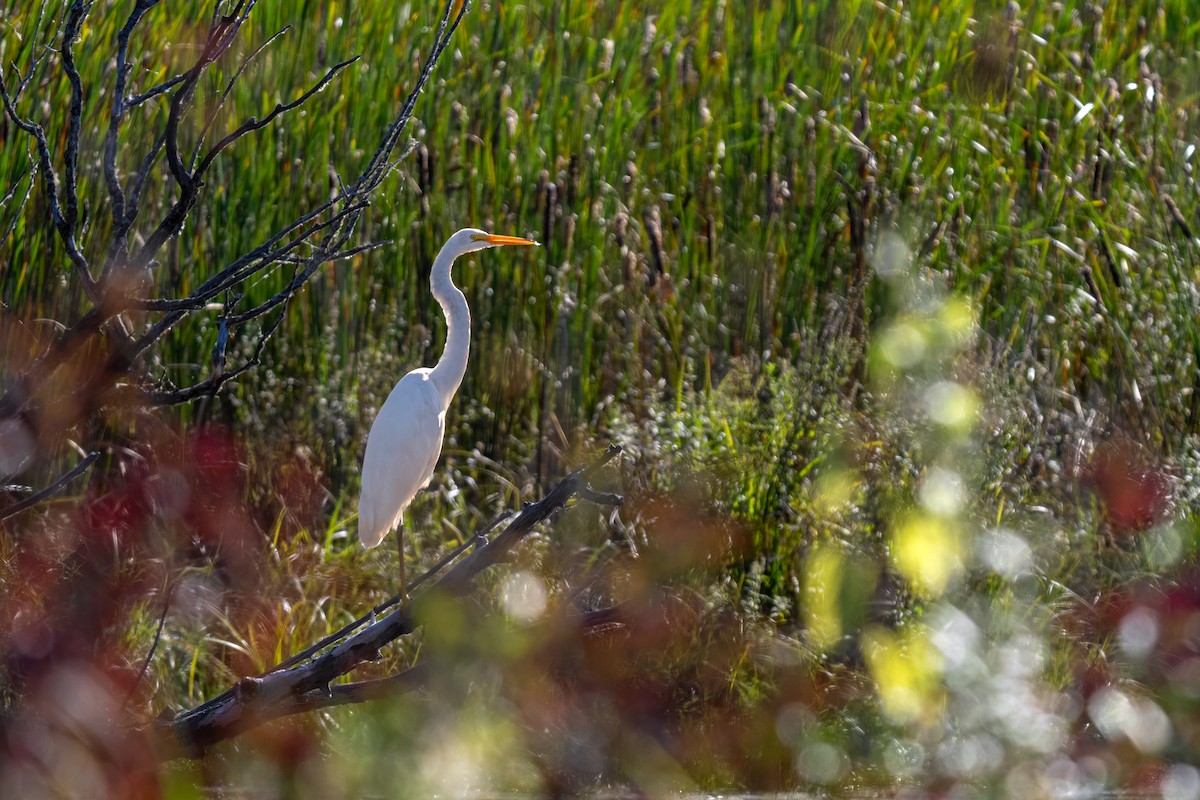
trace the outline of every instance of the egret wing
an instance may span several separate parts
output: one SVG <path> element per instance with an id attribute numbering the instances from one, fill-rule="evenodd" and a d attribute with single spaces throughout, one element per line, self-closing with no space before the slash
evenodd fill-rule
<path id="1" fill-rule="evenodd" d="M 444 411 L 441 407 L 439 394 L 430 382 L 428 369 L 418 369 L 408 374 L 397 383 L 382 407 L 369 432 L 362 470 L 362 489 L 359 502 L 359 536 L 364 546 L 373 547 L 379 544 L 387 533 L 399 523 L 403 512 L 418 491 L 429 482 L 440 453 L 444 431 Z"/>

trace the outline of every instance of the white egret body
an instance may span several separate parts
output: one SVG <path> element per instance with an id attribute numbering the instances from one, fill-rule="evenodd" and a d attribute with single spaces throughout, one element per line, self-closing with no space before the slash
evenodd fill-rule
<path id="1" fill-rule="evenodd" d="M 447 410 L 465 374 L 470 347 L 470 311 L 465 296 L 451 280 L 451 266 L 459 256 L 487 248 L 508 245 L 537 245 L 532 241 L 516 237 L 492 235 L 477 229 L 463 229 L 452 235 L 435 258 L 430 277 L 432 294 L 443 310 L 447 323 L 447 338 L 442 356 L 435 367 L 415 369 L 404 376 L 391 391 L 370 429 L 363 462 L 358 524 L 360 541 L 369 549 L 377 546 L 391 529 L 401 525 L 403 513 L 418 491 L 430 482 L 441 451 Z"/>

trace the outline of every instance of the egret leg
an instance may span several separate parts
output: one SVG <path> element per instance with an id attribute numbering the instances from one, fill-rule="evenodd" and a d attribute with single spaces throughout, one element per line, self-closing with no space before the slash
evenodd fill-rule
<path id="1" fill-rule="evenodd" d="M 414 590 L 436 575 L 445 567 L 456 559 L 464 552 L 470 549 L 474 551 L 489 544 L 489 538 L 487 534 L 511 516 L 507 511 L 496 518 L 479 532 L 457 547 L 414 581 L 411 588 Z M 405 578 L 405 564 L 403 544 L 403 540 L 398 531 L 397 542 L 399 559 L 400 591 L 396 597 L 402 602 L 406 602 L 408 598 L 407 594 L 408 588 Z"/>
<path id="2" fill-rule="evenodd" d="M 405 555 L 403 541 L 403 537 L 398 530 L 396 538 L 398 556 L 399 590 L 398 594 L 403 598 L 402 602 L 407 602 L 407 592 L 405 568 Z"/>

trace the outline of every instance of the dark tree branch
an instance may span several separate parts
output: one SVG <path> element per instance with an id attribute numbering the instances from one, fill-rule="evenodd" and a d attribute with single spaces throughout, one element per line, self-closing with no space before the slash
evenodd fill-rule
<path id="1" fill-rule="evenodd" d="M 474 587 L 476 578 L 485 570 L 505 560 L 514 547 L 540 523 L 554 515 L 569 503 L 595 474 L 619 454 L 622 448 L 612 445 L 592 465 L 575 470 L 553 487 L 540 501 L 526 505 L 498 536 L 457 563 L 427 590 L 311 660 L 295 666 L 279 667 L 259 677 L 242 679 L 234 687 L 209 702 L 155 726 L 162 744 L 163 757 L 200 756 L 209 747 L 283 714 L 319 707 L 322 700 L 339 690 L 330 684 L 363 663 L 378 659 L 381 648 L 416 629 L 435 603 L 467 594 Z M 607 499 L 620 505 L 620 496 L 608 495 Z"/>
<path id="2" fill-rule="evenodd" d="M 93 306 L 70 324 L 24 373 L 11 382 L 0 399 L 0 414 L 21 413 L 36 421 L 44 409 L 29 404 L 33 388 L 103 336 L 102 359 L 89 365 L 72 397 L 54 400 L 71 415 L 60 422 L 65 429 L 107 405 L 118 382 L 126 381 L 147 390 L 152 403 L 178 403 L 212 396 L 221 386 L 257 365 L 267 341 L 283 322 L 280 315 L 260 332 L 255 356 L 239 367 L 215 369 L 208 379 L 185 389 L 158 386 L 138 369 L 144 355 L 190 314 L 203 313 L 221 294 L 233 291 L 243 282 L 285 263 L 295 271 L 280 292 L 247 308 L 241 298 L 222 307 L 224 345 L 239 338 L 238 327 L 269 314 L 282 314 L 288 303 L 324 265 L 380 246 L 351 241 L 364 211 L 395 164 L 394 157 L 421 94 L 471 4 L 445 0 L 433 43 L 403 104 L 380 135 L 377 148 L 356 179 L 331 198 L 282 227 L 267 240 L 231 262 L 185 297 L 142 300 L 133 293 L 107 290 L 113 270 L 128 269 L 139 275 L 153 264 L 162 247 L 179 232 L 201 196 L 205 174 L 225 149 L 313 98 L 356 59 L 338 62 L 295 100 L 279 103 L 263 119 L 248 119 L 202 153 L 204 135 L 197 137 L 195 155 L 185 161 L 181 140 L 205 71 L 230 50 L 257 0 L 216 3 L 199 56 L 186 71 L 138 95 L 130 90 L 132 37 L 160 0 L 136 0 L 116 35 L 113 97 L 109 99 L 101 162 L 114 227 L 97 281 L 75 239 L 80 213 L 77 197 L 79 142 L 85 92 L 75 62 L 75 45 L 92 4 L 89 0 L 66 0 L 66 14 L 55 40 L 61 40 L 61 64 L 70 84 L 70 116 L 65 133 L 63 185 L 55 173 L 49 134 L 35 119 L 23 117 L 16 104 L 51 49 L 34 42 L 29 74 L 16 73 L 13 84 L 0 73 L 0 102 L 3 112 L 34 145 L 32 182 L 44 187 L 51 218 Z M 166 122 L 126 183 L 121 181 L 122 133 L 130 108 L 160 96 L 169 96 Z M 135 249 L 131 246 L 143 196 L 164 153 L 169 180 L 178 186 L 176 196 Z M 159 315 L 142 334 L 132 339 L 125 330 L 120 315 L 132 308 Z M 277 33 L 247 56 L 214 100 L 223 101 L 257 55 L 278 37 Z M 216 117 L 207 113 L 201 128 L 206 134 Z"/>
<path id="3" fill-rule="evenodd" d="M 145 155 L 141 164 L 131 181 L 124 218 L 119 228 L 114 232 L 113 245 L 109 253 L 109 260 L 105 268 L 111 268 L 117 253 L 124 250 L 129 232 L 136 220 L 140 209 L 141 196 L 156 160 L 165 147 L 166 135 L 165 130 L 156 140 L 149 152 Z"/>
<path id="4" fill-rule="evenodd" d="M 381 240 L 353 247 L 328 256 L 324 263 L 331 263 L 350 259 L 357 255 L 375 250 L 393 243 L 393 240 Z M 296 256 L 284 255 L 278 258 L 281 263 L 300 264 L 305 263 L 308 259 Z"/>
<path id="5" fill-rule="evenodd" d="M 125 103 L 127 110 L 134 108 L 146 102 L 167 92 L 182 82 L 187 78 L 187 73 L 181 73 L 156 85 L 150 89 L 142 93 L 128 97 Z"/>
<path id="6" fill-rule="evenodd" d="M 282 661 L 272 671 L 289 667 L 304 661 L 350 634 L 404 600 L 407 593 L 399 593 L 382 602 L 363 615 L 323 639 Z M 506 510 L 473 536 L 444 557 L 414 581 L 407 587 L 409 592 L 413 592 L 439 573 L 451 562 L 458 558 L 467 548 L 480 546 L 487 543 L 487 535 L 500 524 L 511 517 L 512 512 Z"/>
<path id="7" fill-rule="evenodd" d="M 18 189 L 20 184 L 28 174 L 27 172 L 23 172 L 17 176 L 10 188 L 0 200 L 0 208 L 1 208 L 9 203 L 15 195 Z"/>
<path id="8" fill-rule="evenodd" d="M 178 220 L 179 225 L 194 203 L 199 189 L 199 182 L 184 163 L 180 152 L 179 141 L 180 124 L 188 111 L 197 84 L 204 71 L 223 56 L 235 40 L 238 33 L 256 4 L 258 0 L 239 0 L 237 6 L 227 16 L 218 16 L 219 4 L 215 5 L 209 33 L 198 60 L 185 75 L 180 88 L 172 97 L 166 129 L 166 149 L 169 168 L 181 190 L 181 197 L 163 222 L 171 220 L 179 209 L 185 209 Z M 167 232 L 170 236 L 178 227 L 177 223 L 168 228 Z M 150 253 L 151 257 L 157 250 L 156 246 Z"/>
<path id="9" fill-rule="evenodd" d="M 163 591 L 163 603 L 156 630 L 150 647 L 134 682 L 126 695 L 123 707 L 128 705 L 145 675 L 153 658 L 160 641 L 170 607 L 170 603 L 173 590 L 169 579 L 164 582 Z"/>
<path id="10" fill-rule="evenodd" d="M 104 145 L 103 164 L 106 182 L 110 198 L 114 229 L 120 229 L 125 221 L 125 194 L 120 181 L 117 156 L 119 130 L 126 111 L 133 104 L 124 97 L 131 67 L 128 63 L 129 41 L 135 28 L 147 11 L 157 4 L 158 0 L 138 0 L 117 37 L 116 81 L 113 93 L 109 122 Z M 119 248 L 123 246 L 124 235 L 113 239 Z"/>
<path id="11" fill-rule="evenodd" d="M 204 174 L 215 159 L 222 151 L 244 136 L 266 126 L 279 116 L 298 107 L 323 90 L 343 69 L 359 60 L 359 55 L 333 65 L 319 81 L 294 101 L 285 104 L 277 103 L 273 110 L 260 120 L 252 117 L 217 142 L 201 161 L 192 176 L 195 180 Z"/>
<path id="12" fill-rule="evenodd" d="M 74 236 L 78 220 L 78 158 L 83 111 L 83 87 L 74 56 L 74 45 L 79 36 L 81 25 L 91 8 L 91 3 L 75 0 L 69 8 L 61 46 L 61 55 L 63 66 L 71 87 L 71 95 L 66 143 L 63 193 L 65 197 L 64 217 L 67 227 Z"/>
<path id="13" fill-rule="evenodd" d="M 291 29 L 291 25 L 287 25 L 271 36 L 242 61 L 238 68 L 226 84 L 225 88 L 218 100 L 210 111 L 200 132 L 190 162 L 194 166 L 204 142 L 218 115 L 241 76 L 252 61 L 276 40 Z"/>
<path id="14" fill-rule="evenodd" d="M 428 81 L 434 67 L 448 45 L 471 4 L 462 1 L 451 24 L 450 20 L 456 0 L 447 0 L 432 49 L 423 66 L 419 77 L 396 118 L 386 131 L 382 142 L 358 181 L 356 189 L 363 188 L 372 192 L 396 164 L 390 160 L 391 156 L 413 113 L 417 100 Z"/>
<path id="15" fill-rule="evenodd" d="M 219 364 L 214 364 L 214 371 L 208 379 L 192 386 L 182 389 L 147 393 L 146 397 L 148 404 L 157 406 L 175 405 L 197 399 L 201 397 L 215 395 L 225 383 L 234 380 L 251 369 L 261 365 L 261 357 L 266 344 L 278 329 L 286 312 L 281 311 L 260 336 L 254 355 L 241 366 L 230 372 L 224 371 L 223 348 L 220 353 Z M 229 322 L 227 317 L 222 319 L 220 330 L 224 332 L 224 340 L 227 344 Z"/>
<path id="16" fill-rule="evenodd" d="M 619 496 L 611 493 L 599 492 L 593 489 L 589 486 L 582 486 L 579 491 L 579 496 L 583 499 L 587 500 L 598 505 L 620 505 Z"/>
<path id="17" fill-rule="evenodd" d="M 101 453 L 93 451 L 73 467 L 49 485 L 35 493 L 7 507 L 0 510 L 0 521 L 7 519 L 60 493 L 72 482 L 88 470 L 96 461 Z"/>
<path id="18" fill-rule="evenodd" d="M 20 72 L 14 61 L 13 67 L 19 78 L 13 97 L 14 104 L 20 99 L 46 55 L 51 52 L 51 48 L 48 46 L 41 49 L 40 53 L 33 55 L 30 69 L 24 77 L 20 77 Z M 30 39 L 33 47 L 37 48 L 37 36 L 47 15 L 48 0 L 42 0 L 30 34 Z"/>
<path id="19" fill-rule="evenodd" d="M 257 248 L 234 261 L 208 280 L 186 297 L 177 300 L 153 299 L 134 303 L 135 307 L 142 310 L 174 312 L 197 310 L 203 308 L 220 294 L 272 264 L 282 260 L 294 250 L 307 243 L 315 232 L 332 226 L 346 216 L 366 207 L 366 202 L 347 206 L 327 220 L 316 223 L 281 246 L 275 247 L 283 238 L 298 228 L 311 222 L 313 218 L 327 212 L 343 198 L 337 197 L 310 213 L 290 223 Z M 162 323 L 149 331 L 142 339 L 147 347 L 164 334 L 167 329 L 159 329 Z"/>
<path id="20" fill-rule="evenodd" d="M 170 171 L 180 189 L 180 195 L 141 249 L 133 265 L 139 268 L 149 263 L 161 247 L 178 232 L 198 198 L 201 182 L 193 176 L 184 163 L 180 153 L 179 134 L 181 122 L 190 106 L 200 75 L 231 46 L 244 18 L 235 14 L 215 20 L 200 56 L 172 96 L 164 135 L 167 160 Z"/>
<path id="21" fill-rule="evenodd" d="M 0 246 L 9 239 L 15 230 L 21 219 L 21 214 L 31 195 L 35 181 L 31 173 L 36 170 L 31 166 L 30 173 L 24 173 L 18 177 L 9 191 L 0 202 L 0 207 L 7 205 L 11 200 L 19 188 L 21 181 L 29 177 L 24 194 L 13 215 L 12 220 L 7 228 L 0 236 Z"/>
<path id="22" fill-rule="evenodd" d="M 231 731 L 231 736 L 239 735 L 257 725 L 287 716 L 318 711 L 339 706 L 389 699 L 427 686 L 437 673 L 437 664 L 432 661 L 423 661 L 389 677 L 329 686 L 328 691 L 316 690 L 287 699 L 271 709 L 265 709 L 257 719 L 247 719 Z M 586 630 L 621 626 L 629 613 L 619 604 L 573 616 L 569 620 L 574 626 Z"/>
<path id="23" fill-rule="evenodd" d="M 321 265 L 332 259 L 335 254 L 324 252 L 325 247 L 324 243 L 318 250 L 317 254 L 306 259 L 302 270 L 298 271 L 286 287 L 268 300 L 231 318 L 232 324 L 241 324 L 267 313 L 276 307 L 287 303 L 298 290 L 304 286 Z"/>
<path id="24" fill-rule="evenodd" d="M 436 673 L 434 663 L 419 663 L 397 674 L 385 678 L 337 685 L 330 688 L 329 692 L 312 692 L 297 697 L 291 702 L 281 706 L 274 718 L 301 713 L 306 713 L 340 705 L 354 704 L 393 697 L 425 686 Z"/>
<path id="25" fill-rule="evenodd" d="M 53 160 L 44 128 L 39 124 L 23 117 L 17 111 L 2 74 L 0 74 L 0 96 L 5 112 L 16 127 L 34 139 L 37 151 L 37 170 L 42 179 L 52 220 L 87 293 L 94 303 L 99 300 L 97 290 L 86 260 L 76 244 L 73 227 L 69 225 L 60 203 L 58 181 L 53 165 Z M 18 85 L 22 91 L 27 77 Z"/>

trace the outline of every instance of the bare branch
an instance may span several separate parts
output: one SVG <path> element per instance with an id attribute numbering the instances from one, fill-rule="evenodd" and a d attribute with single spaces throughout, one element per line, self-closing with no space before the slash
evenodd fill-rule
<path id="1" fill-rule="evenodd" d="M 325 259 L 325 263 L 330 263 L 347 260 L 363 253 L 372 251 L 383 247 L 392 244 L 394 240 L 381 240 L 353 247 L 331 255 Z M 296 256 L 284 255 L 278 258 L 279 263 L 300 264 L 305 263 L 308 259 Z"/>
<path id="2" fill-rule="evenodd" d="M 435 673 L 435 665 L 431 662 L 424 662 L 415 665 L 397 674 L 385 678 L 344 684 L 331 687 L 329 692 L 314 692 L 297 697 L 290 703 L 279 708 L 279 713 L 274 718 L 301 713 L 305 713 L 336 706 L 361 703 L 395 696 L 426 686 Z"/>
<path id="3" fill-rule="evenodd" d="M 125 101 L 128 108 L 133 108 L 168 91 L 183 82 L 193 77 L 193 72 L 198 65 L 194 65 L 191 69 L 158 84 L 144 92 L 130 97 Z M 211 34 L 215 31 L 219 21 L 227 23 L 235 21 L 238 28 L 248 17 L 250 12 L 257 3 L 257 0 L 246 5 L 245 0 L 241 0 L 238 6 L 231 15 L 223 18 L 218 16 L 219 4 L 214 4 L 212 17 L 210 21 L 210 43 L 212 39 Z M 219 54 L 205 62 L 204 67 L 216 59 Z M 159 0 L 150 0 L 149 5 L 156 5 Z M 148 0 L 139 0 L 140 3 Z M 237 35 L 235 30 L 232 35 Z"/>
<path id="4" fill-rule="evenodd" d="M 35 181 L 31 173 L 36 169 L 31 165 L 30 172 L 23 173 L 17 177 L 8 193 L 0 201 L 0 208 L 8 204 L 19 188 L 21 181 L 29 177 L 24 194 L 13 215 L 12 220 L 8 227 L 0 237 L 0 245 L 7 241 L 15 230 L 21 219 L 21 214 L 31 195 Z"/>
<path id="5" fill-rule="evenodd" d="M 140 268 L 150 262 L 163 244 L 178 232 L 197 200 L 202 183 L 200 177 L 207 168 L 204 164 L 193 174 L 183 162 L 180 152 L 179 137 L 180 124 L 189 106 L 201 74 L 228 50 L 256 1 L 238 3 L 233 15 L 215 18 L 200 57 L 185 75 L 180 87 L 172 97 L 168 119 L 163 138 L 169 168 L 180 188 L 180 195 L 132 261 L 133 265 Z M 147 166 L 154 161 L 148 156 Z M 153 154 L 157 154 L 157 145 Z"/>
<path id="6" fill-rule="evenodd" d="M 319 652 L 342 640 L 348 635 L 403 601 L 408 593 L 399 593 L 380 603 L 357 619 L 319 641 L 279 663 L 272 671 L 286 668 L 307 660 Z M 510 518 L 513 512 L 505 511 L 499 515 L 472 537 L 454 549 L 427 570 L 406 588 L 411 593 L 441 572 L 446 566 L 455 560 L 467 549 L 484 545 L 488 542 L 487 535 L 498 526 Z"/>
<path id="7" fill-rule="evenodd" d="M 298 270 L 286 287 L 271 298 L 255 307 L 231 317 L 232 324 L 240 324 L 263 315 L 275 308 L 288 302 L 295 293 L 306 284 L 309 279 L 323 263 L 327 261 L 327 256 L 319 252 L 319 258 L 315 256 L 307 259 L 302 270 Z"/>
<path id="8" fill-rule="evenodd" d="M 17 176 L 8 192 L 0 199 L 0 208 L 6 205 L 14 197 L 21 182 L 28 174 L 28 172 L 23 172 Z"/>
<path id="9" fill-rule="evenodd" d="M 165 130 L 156 140 L 150 151 L 144 157 L 142 163 L 131 181 L 127 200 L 125 217 L 119 230 L 122 243 L 135 221 L 140 208 L 140 199 L 154 163 L 165 147 L 166 135 Z"/>
<path id="10" fill-rule="evenodd" d="M 288 302 L 308 281 L 318 268 L 324 264 L 351 257 L 355 254 L 377 248 L 381 243 L 371 243 L 340 252 L 330 253 L 319 253 L 319 257 L 315 256 L 299 260 L 282 257 L 278 259 L 304 265 L 304 269 L 297 272 L 287 286 L 271 298 L 255 307 L 230 317 L 232 324 L 241 324 L 263 315 L 280 305 Z"/>
<path id="11" fill-rule="evenodd" d="M 288 699 L 271 709 L 266 709 L 259 718 L 246 720 L 229 734 L 235 736 L 263 723 L 284 717 L 340 706 L 389 699 L 427 686 L 436 673 L 438 666 L 433 660 L 426 660 L 396 674 L 383 678 L 330 686 L 328 691 L 316 690 Z M 619 604 L 571 617 L 571 623 L 582 630 L 622 626 L 629 612 Z"/>
<path id="12" fill-rule="evenodd" d="M 73 467 L 45 488 L 5 508 L 0 510 L 0 521 L 7 519 L 61 492 L 72 482 L 87 471 L 99 457 L 99 451 L 93 451 Z"/>
<path id="13" fill-rule="evenodd" d="M 581 498 L 598 505 L 608 505 L 613 506 L 621 504 L 620 496 L 615 494 L 596 491 L 592 487 L 585 485 L 580 488 L 578 493 Z"/>
<path id="14" fill-rule="evenodd" d="M 71 93 L 65 154 L 64 183 L 65 207 L 64 216 L 67 228 L 74 234 L 78 220 L 78 157 L 83 111 L 83 87 L 74 56 L 74 46 L 79 35 L 82 22 L 91 8 L 91 3 L 80 0 L 74 0 L 69 10 L 61 43 L 61 57 L 64 69 L 71 87 Z"/>
<path id="15" fill-rule="evenodd" d="M 266 40 L 248 56 L 244 59 L 226 85 L 221 95 L 210 111 L 197 139 L 190 163 L 194 166 L 204 142 L 221 109 L 224 105 L 237 82 L 252 61 L 276 40 L 291 29 L 291 25 L 286 25 Z"/>
<path id="16" fill-rule="evenodd" d="M 117 51 L 116 80 L 110 112 L 110 119 L 105 141 L 103 159 L 104 172 L 112 206 L 111 211 L 115 228 L 120 228 L 125 219 L 125 196 L 120 181 L 117 163 L 117 148 L 120 125 L 130 104 L 125 98 L 126 87 L 131 67 L 128 63 L 128 53 L 129 41 L 133 31 L 145 13 L 157 4 L 158 0 L 139 0 L 117 35 Z"/>
<path id="17" fill-rule="evenodd" d="M 130 702 L 147 671 L 161 639 L 162 634 L 170 607 L 170 603 L 173 590 L 169 578 L 164 581 L 163 592 L 163 604 L 156 630 L 150 647 L 136 678 L 125 696 L 124 707 Z"/>
<path id="18" fill-rule="evenodd" d="M 316 232 L 334 225 L 346 216 L 366 207 L 367 203 L 361 202 L 347 206 L 329 219 L 315 224 L 279 247 L 275 247 L 283 238 L 297 228 L 310 222 L 316 217 L 328 211 L 340 201 L 342 197 L 336 197 L 308 214 L 291 222 L 260 246 L 240 257 L 204 283 L 185 298 L 177 300 L 153 299 L 136 303 L 136 307 L 142 310 L 161 311 L 185 311 L 203 308 L 218 295 L 273 263 L 283 260 L 286 255 L 306 243 Z M 159 326 L 155 326 L 144 338 L 147 347 L 166 330 L 158 330 Z"/>
<path id="19" fill-rule="evenodd" d="M 446 29 L 457 0 L 447 0 L 432 49 L 423 66 L 417 81 L 397 116 L 389 126 L 379 147 L 361 176 L 356 186 L 369 192 L 379 185 L 394 166 L 391 156 L 414 111 L 417 100 L 428 81 L 434 67 L 449 44 L 460 23 L 470 6 L 470 2 L 461 2 L 452 23 Z"/>
<path id="20" fill-rule="evenodd" d="M 137 95 L 131 96 L 125 101 L 126 110 L 134 108 L 148 101 L 169 91 L 187 78 L 187 73 L 182 73 L 158 84 L 146 91 Z"/>
<path id="21" fill-rule="evenodd" d="M 241 366 L 229 373 L 224 370 L 223 361 L 208 379 L 187 388 L 168 391 L 150 392 L 146 394 L 147 401 L 152 405 L 175 405 L 203 397 L 215 395 L 225 383 L 234 380 L 251 369 L 261 365 L 261 357 L 266 344 L 279 328 L 286 311 L 281 311 L 260 336 L 254 355 Z M 229 318 L 222 318 L 222 329 L 227 335 Z"/>
<path id="22" fill-rule="evenodd" d="M 171 212 L 183 206 L 190 210 L 197 187 L 180 154 L 179 141 L 180 126 L 201 75 L 207 68 L 224 54 L 233 42 L 244 18 L 236 14 L 215 19 L 197 62 L 187 73 L 180 87 L 172 97 L 166 129 L 166 151 L 170 170 L 183 194 Z M 170 230 L 174 231 L 178 226 L 173 225 Z"/>
<path id="23" fill-rule="evenodd" d="M 294 101 L 285 104 L 277 103 L 274 109 L 260 120 L 254 117 L 247 120 L 239 127 L 222 138 L 203 158 L 192 176 L 198 178 L 203 175 L 216 157 L 226 148 L 244 136 L 266 126 L 279 116 L 298 107 L 320 92 L 346 67 L 360 59 L 359 55 L 333 65 L 319 81 Z"/>
<path id="24" fill-rule="evenodd" d="M 20 99 L 46 55 L 51 52 L 51 48 L 48 46 L 41 49 L 40 53 L 33 55 L 29 71 L 24 77 L 20 77 L 20 72 L 14 62 L 13 67 L 19 78 L 16 88 L 13 94 L 13 105 Z M 48 0 L 42 0 L 31 30 L 29 37 L 35 49 L 37 48 L 36 42 L 38 34 L 47 15 Z"/>
<path id="25" fill-rule="evenodd" d="M 60 203 L 58 182 L 45 130 L 40 124 L 21 117 L 15 107 L 2 74 L 0 74 L 0 100 L 8 117 L 18 129 L 34 138 L 37 150 L 37 170 L 42 179 L 52 220 L 64 243 L 68 256 L 72 262 L 89 297 L 95 303 L 99 301 L 97 289 L 85 259 L 75 242 L 73 226 L 69 225 Z"/>

